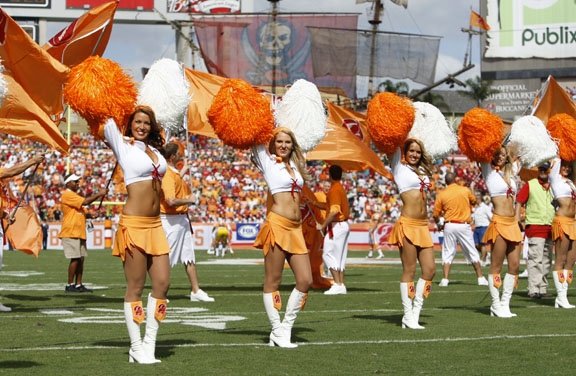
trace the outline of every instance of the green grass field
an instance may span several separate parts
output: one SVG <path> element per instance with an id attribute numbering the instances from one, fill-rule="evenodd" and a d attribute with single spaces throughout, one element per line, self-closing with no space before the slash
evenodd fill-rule
<path id="1" fill-rule="evenodd" d="M 350 266 L 347 271 L 348 295 L 325 296 L 319 291 L 311 291 L 306 308 L 297 318 L 292 337 L 300 346 L 296 349 L 269 348 L 266 343 L 270 328 L 262 305 L 261 288 L 263 266 L 248 262 L 261 257 L 258 251 L 238 251 L 224 260 L 229 264 L 215 264 L 204 252 L 200 252 L 198 267 L 202 288 L 217 299 L 215 303 L 191 303 L 188 298 L 188 283 L 182 268 L 173 269 L 169 313 L 159 332 L 157 354 L 163 363 L 154 365 L 129 364 L 127 355 L 129 344 L 122 311 L 124 279 L 120 261 L 105 251 L 91 251 L 86 262 L 85 283 L 95 288 L 94 293 L 64 294 L 67 263 L 60 251 L 44 251 L 38 259 L 16 252 L 5 252 L 5 267 L 0 273 L 0 302 L 13 308 L 11 313 L 0 313 L 0 374 L 45 375 L 333 375 L 572 375 L 576 345 L 576 310 L 553 309 L 553 297 L 536 301 L 526 298 L 526 280 L 522 280 L 512 300 L 512 309 L 519 317 L 508 319 L 490 318 L 488 309 L 490 302 L 487 287 L 477 286 L 471 266 L 454 264 L 449 287 L 438 288 L 441 266 L 437 266 L 437 277 L 421 316 L 425 330 L 415 331 L 400 328 L 402 314 L 398 283 L 401 267 L 397 264 L 366 263 Z M 284 304 L 293 285 L 292 273 L 285 269 L 282 295 Z M 365 257 L 366 252 L 350 252 L 353 258 Z M 576 303 L 576 290 L 571 290 L 568 296 Z M 388 252 L 386 257 L 397 258 L 397 252 Z M 235 265 L 230 260 L 243 261 Z"/>

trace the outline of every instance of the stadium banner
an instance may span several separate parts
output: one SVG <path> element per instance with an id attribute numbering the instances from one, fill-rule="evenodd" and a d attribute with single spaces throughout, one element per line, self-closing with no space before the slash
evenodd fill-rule
<path id="1" fill-rule="evenodd" d="M 530 106 L 541 86 L 541 82 L 539 78 L 531 79 L 499 80 L 492 83 L 491 89 L 497 90 L 482 102 L 483 106 L 488 110 L 504 119 L 514 120 L 519 115 L 524 113 Z"/>
<path id="2" fill-rule="evenodd" d="M 260 228 L 260 224 L 254 223 L 235 223 L 234 227 L 232 240 L 231 244 L 233 248 L 251 248 L 253 242 Z M 350 224 L 351 232 L 349 238 L 349 246 L 356 250 L 364 250 L 369 246 L 368 223 Z M 211 247 L 213 225 L 202 223 L 193 223 L 194 235 L 194 246 L 196 250 L 207 250 Z M 106 233 L 103 222 L 94 222 L 94 227 L 93 231 L 87 233 L 87 248 L 91 250 L 105 250 Z M 60 223 L 50 223 L 48 233 L 47 249 L 54 250 L 62 250 L 62 243 L 58 236 L 61 227 Z M 376 231 L 376 239 L 382 246 L 387 246 L 387 241 L 393 226 L 392 222 L 379 225 Z M 442 234 L 430 229 L 430 233 L 435 244 L 440 244 Z M 112 232 L 112 239 L 115 231 L 115 227 Z M 5 249 L 9 249 L 6 244 Z"/>
<path id="3" fill-rule="evenodd" d="M 270 86 L 273 82 L 280 87 L 290 84 L 299 79 L 306 79 L 321 87 L 341 88 L 348 96 L 355 97 L 356 76 L 338 76 L 314 77 L 311 49 L 311 37 L 307 27 L 327 27 L 356 28 L 358 14 L 320 14 L 302 15 L 280 13 L 274 22 L 268 15 L 236 16 L 223 18 L 216 16 L 197 16 L 194 21 L 195 29 L 202 54 L 210 73 L 225 77 L 234 77 L 241 78 L 257 86 Z"/>
<path id="4" fill-rule="evenodd" d="M 233 14 L 240 13 L 241 7 L 241 0 L 192 0 L 194 1 L 186 0 L 168 0 L 168 13 L 187 13 L 210 14 Z"/>
<path id="5" fill-rule="evenodd" d="M 17 7 L 38 8 L 50 8 L 50 4 L 51 0 L 0 0 L 0 6 L 8 8 L 11 7 Z"/>
<path id="6" fill-rule="evenodd" d="M 491 29 L 487 33 L 487 48 L 485 58 L 542 58 L 551 59 L 576 57 L 576 5 L 573 0 L 488 0 L 486 20 Z"/>
<path id="7" fill-rule="evenodd" d="M 154 0 L 119 0 L 118 10 L 143 11 L 154 11 Z M 93 8 L 102 5 L 111 1 L 112 0 L 66 0 L 66 8 L 71 9 L 80 9 Z"/>

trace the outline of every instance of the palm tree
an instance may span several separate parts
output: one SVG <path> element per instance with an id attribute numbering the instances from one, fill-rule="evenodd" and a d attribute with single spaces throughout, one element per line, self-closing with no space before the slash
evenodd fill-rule
<path id="1" fill-rule="evenodd" d="M 442 95 L 428 91 L 425 95 L 421 97 L 420 101 L 426 102 L 436 107 L 442 112 L 447 112 L 451 111 L 449 106 L 445 101 Z"/>
<path id="2" fill-rule="evenodd" d="M 409 87 L 407 83 L 403 81 L 399 81 L 395 83 L 390 80 L 385 80 L 379 84 L 377 88 L 378 92 L 389 92 L 396 93 L 400 95 L 407 95 L 409 91 Z"/>
<path id="3" fill-rule="evenodd" d="M 463 95 L 468 97 L 476 101 L 478 107 L 481 107 L 483 101 L 488 98 L 493 94 L 499 93 L 499 91 L 491 87 L 492 81 L 487 80 L 483 81 L 480 76 L 477 76 L 473 79 L 467 79 L 465 82 L 469 90 L 459 90 L 458 92 Z"/>

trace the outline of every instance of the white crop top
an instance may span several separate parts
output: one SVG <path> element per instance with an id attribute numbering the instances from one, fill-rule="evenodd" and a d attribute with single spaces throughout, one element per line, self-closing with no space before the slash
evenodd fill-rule
<path id="1" fill-rule="evenodd" d="M 304 181 L 294 162 L 290 159 L 290 165 L 295 175 L 295 180 L 289 173 L 284 163 L 280 162 L 277 162 L 276 155 L 270 154 L 264 145 L 258 145 L 252 149 L 253 160 L 262 172 L 265 180 L 272 195 L 281 192 L 301 192 Z"/>
<path id="2" fill-rule="evenodd" d="M 401 148 L 397 148 L 391 160 L 391 167 L 395 182 L 398 188 L 400 194 L 407 191 L 417 189 L 424 193 L 430 191 L 430 181 L 428 175 L 419 175 L 410 167 L 401 162 L 402 152 Z"/>
<path id="3" fill-rule="evenodd" d="M 508 185 L 504 179 L 502 174 L 498 171 L 492 167 L 491 163 L 482 162 L 481 167 L 482 175 L 484 179 L 490 196 L 495 197 L 502 196 L 515 197 L 517 190 L 517 185 L 515 180 L 511 176 L 510 181 L 510 185 Z M 514 165 L 513 170 L 513 174 L 516 174 L 516 165 Z"/>
<path id="4" fill-rule="evenodd" d="M 140 141 L 134 141 L 127 137 L 123 137 L 113 119 L 108 119 L 104 128 L 104 136 L 110 147 L 114 153 L 123 172 L 126 186 L 141 181 L 156 179 L 161 179 L 166 172 L 167 164 L 165 159 L 158 150 L 151 146 L 147 146 L 155 153 L 158 159 L 156 166 L 151 159 L 146 153 L 146 144 Z"/>
<path id="5" fill-rule="evenodd" d="M 549 175 L 552 191 L 555 198 L 559 198 L 570 197 L 576 200 L 576 187 L 570 180 L 565 178 L 560 175 L 561 160 L 559 158 L 555 158 Z"/>

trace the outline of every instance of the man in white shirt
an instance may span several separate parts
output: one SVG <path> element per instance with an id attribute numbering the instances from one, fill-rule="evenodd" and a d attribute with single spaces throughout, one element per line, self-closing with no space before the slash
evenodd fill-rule
<path id="1" fill-rule="evenodd" d="M 488 257 L 488 247 L 482 241 L 485 232 L 490 223 L 492 216 L 492 204 L 489 196 L 485 195 L 482 200 L 478 200 L 479 204 L 474 209 L 472 215 L 472 219 L 474 226 L 474 240 L 476 247 L 481 254 L 481 260 L 482 266 L 486 266 L 490 264 L 490 257 Z"/>

